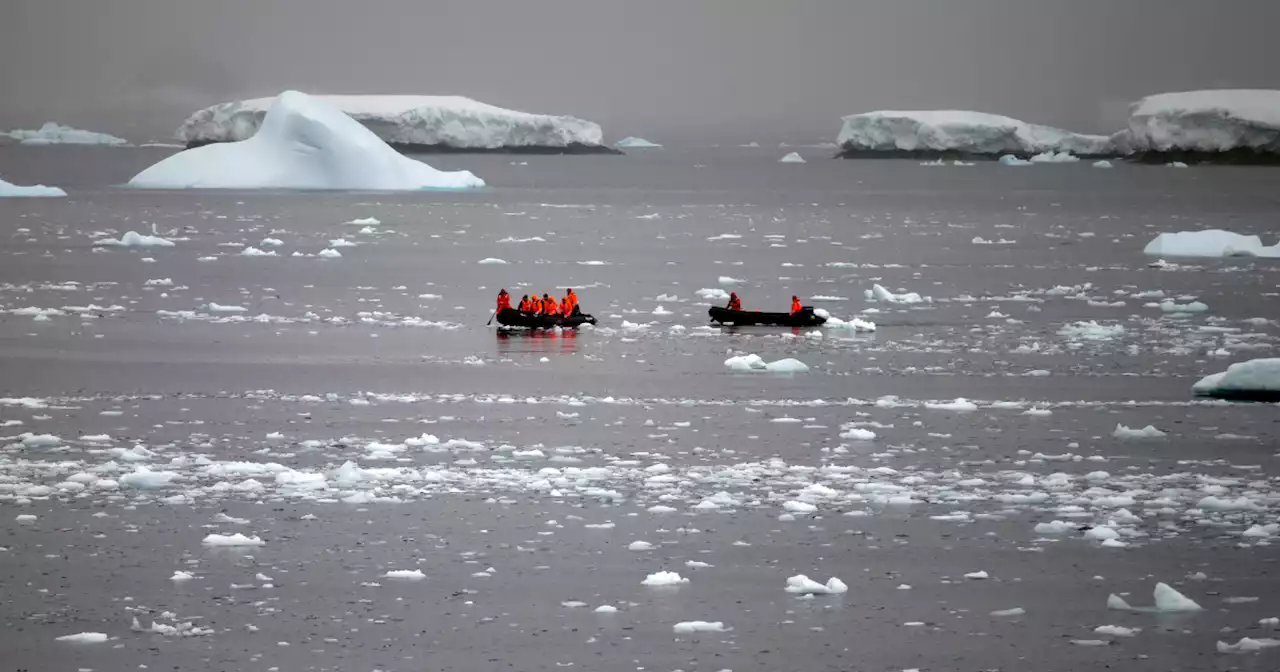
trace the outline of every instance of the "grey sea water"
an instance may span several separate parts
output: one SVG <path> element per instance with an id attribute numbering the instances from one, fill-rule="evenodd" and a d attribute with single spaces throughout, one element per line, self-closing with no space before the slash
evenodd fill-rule
<path id="1" fill-rule="evenodd" d="M 1275 554 L 1280 407 L 1193 399 L 1192 383 L 1237 361 L 1274 355 L 1280 331 L 1280 263 L 1273 259 L 1181 260 L 1156 268 L 1141 250 L 1159 232 L 1215 227 L 1276 238 L 1275 170 L 1247 168 L 923 166 L 911 161 L 830 161 L 828 149 L 799 148 L 809 164 L 777 164 L 785 149 L 636 150 L 627 156 L 427 156 L 439 169 L 471 169 L 491 186 L 471 193 L 351 194 L 144 192 L 115 187 L 171 150 L 1 147 L 0 177 L 66 187 L 68 199 L 0 199 L 0 507 L 0 658 L 14 669 L 345 670 L 1084 670 L 1276 670 L 1279 651 L 1231 652 L 1243 636 L 1264 645 L 1278 637 Z M 600 323 L 579 333 L 505 334 L 487 324 L 495 292 L 559 292 L 571 285 Z M 785 310 L 792 293 L 840 318 L 874 321 L 876 331 L 711 328 L 705 297 L 736 290 L 748 308 Z M 1204 608 L 1178 614 L 1106 609 L 1110 593 L 1149 607 L 1156 582 L 1168 583 Z M 742 353 L 805 362 L 806 374 L 733 373 L 723 362 Z M 847 584 L 843 594 L 796 595 L 784 589 L 796 574 Z M 132 231 L 171 238 L 173 247 L 121 248 L 93 244 Z M 875 284 L 921 303 L 868 301 Z M 1161 300 L 1205 303 L 1205 312 L 1167 312 Z M 667 587 L 641 584 L 664 570 L 688 579 Z M 57 636 L 102 632 L 107 641 L 75 644 Z M 239 533 L 262 545 L 209 546 Z M 1108 624 L 1133 629 L 1127 637 L 1093 631 Z M 677 632 L 700 620 L 714 631 Z M 1162 432 L 1141 438 L 1116 426 Z M 385 576 L 420 569 L 422 579 Z"/>

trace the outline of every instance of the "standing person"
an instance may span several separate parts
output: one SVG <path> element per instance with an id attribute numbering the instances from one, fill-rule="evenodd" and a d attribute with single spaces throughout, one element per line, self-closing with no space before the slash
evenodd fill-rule
<path id="1" fill-rule="evenodd" d="M 570 303 L 570 314 L 578 312 L 578 297 L 572 288 L 566 288 L 566 297 Z"/>
<path id="2" fill-rule="evenodd" d="M 800 301 L 797 296 L 793 295 L 791 303 L 791 314 L 794 315 L 802 310 L 802 306 Z"/>
<path id="3" fill-rule="evenodd" d="M 497 295 L 496 304 L 496 313 L 500 313 L 502 310 L 511 308 L 510 297 L 507 291 L 503 287 Z"/>

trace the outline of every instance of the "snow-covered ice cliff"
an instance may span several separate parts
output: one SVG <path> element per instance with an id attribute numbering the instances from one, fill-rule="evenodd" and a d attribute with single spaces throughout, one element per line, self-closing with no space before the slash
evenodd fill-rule
<path id="1" fill-rule="evenodd" d="M 603 133 L 598 124 L 570 116 L 535 114 L 504 109 L 460 96 L 376 95 L 324 95 L 314 97 L 340 110 L 365 126 L 387 143 L 398 148 L 423 151 L 499 151 L 557 153 L 618 153 L 603 144 Z M 275 98 L 260 98 L 216 105 L 198 111 L 189 117 L 177 131 L 178 139 L 189 146 L 238 141 L 253 136 Z"/>
<path id="2" fill-rule="evenodd" d="M 998 156 L 1007 155 L 1026 157 L 1047 153 L 1067 153 L 1078 156 L 1108 156 L 1116 153 L 1111 137 L 1075 133 L 1052 127 L 1027 123 L 1013 118 L 988 113 L 954 110 L 921 110 L 917 111 L 877 111 L 845 116 L 837 141 L 845 157 L 899 156 L 921 158 L 942 155 Z"/>
<path id="3" fill-rule="evenodd" d="M 1124 153 L 1162 163 L 1171 159 L 1216 160 L 1265 163 L 1280 162 L 1280 90 L 1199 90 L 1151 95 L 1131 105 L 1128 128 L 1115 136 L 1118 147 Z"/>

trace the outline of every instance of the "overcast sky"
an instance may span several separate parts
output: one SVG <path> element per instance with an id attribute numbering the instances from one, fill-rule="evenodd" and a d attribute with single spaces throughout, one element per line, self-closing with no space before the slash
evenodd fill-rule
<path id="1" fill-rule="evenodd" d="M 1279 0 L 635 0 L 6 0 L 0 12 L 0 128 L 27 127 L 47 119 L 129 134 L 169 134 L 189 112 L 204 105 L 293 88 L 316 93 L 402 93 L 459 94 L 519 110 L 577 115 L 603 124 L 607 137 L 692 135 L 835 136 L 841 115 L 877 109 L 959 108 L 995 112 L 1084 131 L 1112 131 L 1122 122 L 1128 101 L 1150 92 L 1217 87 L 1280 88 L 1275 31 L 1280 22 Z"/>

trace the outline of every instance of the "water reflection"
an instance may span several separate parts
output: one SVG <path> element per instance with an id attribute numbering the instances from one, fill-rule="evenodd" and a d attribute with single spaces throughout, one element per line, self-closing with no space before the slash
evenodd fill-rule
<path id="1" fill-rule="evenodd" d="M 504 355 L 527 353 L 564 354 L 574 354 L 576 350 L 576 340 L 579 332 L 573 329 L 553 330 L 499 329 L 495 332 L 497 336 L 497 354 Z"/>

